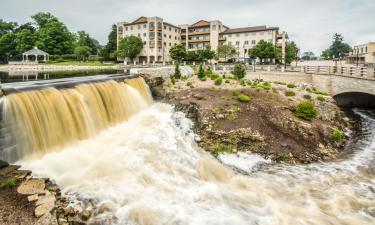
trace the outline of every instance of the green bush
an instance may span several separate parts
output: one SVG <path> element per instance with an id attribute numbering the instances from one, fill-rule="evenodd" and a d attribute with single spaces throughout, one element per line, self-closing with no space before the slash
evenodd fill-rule
<path id="1" fill-rule="evenodd" d="M 323 96 L 318 96 L 317 99 L 318 100 L 322 102 L 326 100 L 325 99 Z"/>
<path id="2" fill-rule="evenodd" d="M 231 82 L 227 79 L 226 78 L 225 83 L 229 83 Z"/>
<path id="3" fill-rule="evenodd" d="M 342 131 L 336 128 L 334 128 L 330 137 L 331 140 L 334 141 L 338 142 L 341 141 L 344 137 L 344 135 Z"/>
<path id="4" fill-rule="evenodd" d="M 264 82 L 263 81 L 262 86 L 267 87 L 271 87 L 271 86 L 269 82 Z"/>
<path id="5" fill-rule="evenodd" d="M 199 68 L 198 74 L 198 78 L 201 79 L 204 77 L 205 77 L 205 73 L 202 63 Z"/>
<path id="6" fill-rule="evenodd" d="M 179 64 L 177 61 L 175 65 L 175 70 L 174 75 L 175 79 L 180 79 L 181 77 L 181 73 L 179 68 Z"/>
<path id="7" fill-rule="evenodd" d="M 286 85 L 288 86 L 286 87 L 291 88 L 295 88 L 297 86 L 294 84 L 290 83 Z"/>
<path id="8" fill-rule="evenodd" d="M 288 90 L 286 91 L 285 92 L 285 96 L 291 97 L 296 95 L 297 94 L 293 91 Z"/>
<path id="9" fill-rule="evenodd" d="M 211 77 L 213 73 L 210 67 L 208 67 L 208 68 L 205 72 L 205 76 L 207 77 Z"/>
<path id="10" fill-rule="evenodd" d="M 16 186 L 16 180 L 13 178 L 9 178 L 2 182 L 1 187 L 7 188 L 11 188 L 15 186 Z"/>
<path id="11" fill-rule="evenodd" d="M 220 75 L 216 73 L 212 73 L 210 77 L 212 81 L 213 80 L 214 80 L 218 78 L 219 76 L 220 78 Z"/>
<path id="12" fill-rule="evenodd" d="M 222 79 L 223 78 L 219 77 L 214 80 L 214 84 L 218 86 L 222 84 Z"/>
<path id="13" fill-rule="evenodd" d="M 241 79 L 245 77 L 246 73 L 246 67 L 242 64 L 238 63 L 236 64 L 235 64 L 234 68 L 232 72 L 232 73 L 237 79 Z"/>
<path id="14" fill-rule="evenodd" d="M 251 99 L 251 97 L 244 94 L 242 94 L 238 96 L 238 100 L 242 102 L 249 102 Z"/>
<path id="15" fill-rule="evenodd" d="M 276 81 L 273 83 L 281 85 L 286 85 L 286 83 L 284 82 Z"/>
<path id="16" fill-rule="evenodd" d="M 239 80 L 240 85 L 245 86 L 246 86 L 246 84 L 244 80 L 242 79 Z"/>
<path id="17" fill-rule="evenodd" d="M 171 79 L 171 82 L 174 86 L 176 82 L 176 81 L 174 76 L 173 76 L 169 79 Z"/>
<path id="18" fill-rule="evenodd" d="M 202 81 L 206 81 L 208 79 L 205 77 L 201 78 L 198 78 Z"/>
<path id="19" fill-rule="evenodd" d="M 305 101 L 303 102 L 302 102 L 297 105 L 295 114 L 296 116 L 310 121 L 316 118 L 318 114 L 318 112 L 316 108 L 315 107 L 314 103 L 310 101 Z"/>
<path id="20" fill-rule="evenodd" d="M 232 96 L 235 97 L 239 96 L 239 92 L 237 90 L 233 90 L 235 91 L 232 91 Z"/>
<path id="21" fill-rule="evenodd" d="M 309 95 L 303 95 L 303 98 L 309 100 L 311 99 L 311 96 Z"/>
<path id="22" fill-rule="evenodd" d="M 278 90 L 276 88 L 272 88 L 272 92 L 274 93 L 278 93 Z"/>
<path id="23" fill-rule="evenodd" d="M 191 87 L 192 86 L 192 82 L 187 82 L 186 85 L 187 86 Z"/>

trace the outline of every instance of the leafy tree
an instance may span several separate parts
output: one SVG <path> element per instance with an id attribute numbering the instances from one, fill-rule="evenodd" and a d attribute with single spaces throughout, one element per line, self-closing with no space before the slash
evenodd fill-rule
<path id="1" fill-rule="evenodd" d="M 172 59 L 178 62 L 181 62 L 184 58 L 185 60 L 186 55 L 186 51 L 185 47 L 181 44 L 175 44 L 170 48 L 169 53 Z"/>
<path id="2" fill-rule="evenodd" d="M 90 47 L 86 46 L 83 46 L 80 45 L 76 46 L 76 47 L 74 51 L 74 55 L 75 54 L 81 59 L 84 61 L 88 58 L 92 50 Z"/>
<path id="3" fill-rule="evenodd" d="M 9 22 L 3 21 L 1 18 L 0 21 L 0 36 L 1 36 L 7 33 L 12 32 L 13 32 L 16 27 L 17 27 L 17 23 L 13 22 Z"/>
<path id="4" fill-rule="evenodd" d="M 0 37 L 0 56 L 2 61 L 8 61 L 9 58 L 17 54 L 15 49 L 16 47 L 15 39 L 15 35 L 12 33 L 7 33 L 1 36 Z"/>
<path id="5" fill-rule="evenodd" d="M 301 60 L 308 60 L 306 61 L 311 60 L 316 60 L 315 54 L 314 53 L 310 51 L 311 52 L 305 52 L 303 53 L 301 58 L 303 59 Z"/>
<path id="6" fill-rule="evenodd" d="M 31 49 L 35 46 L 35 40 L 34 33 L 29 29 L 28 29 L 24 28 L 26 29 L 21 30 L 15 34 L 15 44 L 16 52 L 19 54 Z"/>
<path id="7" fill-rule="evenodd" d="M 117 49 L 117 28 L 116 24 L 113 24 L 112 27 L 111 31 L 108 36 L 108 41 L 107 43 L 100 53 L 100 57 L 101 56 L 106 59 L 113 59 L 116 57 L 114 56 Z"/>
<path id="8" fill-rule="evenodd" d="M 187 51 L 186 53 L 185 60 L 190 61 L 196 61 L 197 59 L 197 55 L 195 51 Z"/>
<path id="9" fill-rule="evenodd" d="M 175 71 L 174 75 L 175 79 L 180 79 L 181 77 L 181 72 L 179 68 L 179 62 L 177 61 L 175 65 Z"/>
<path id="10" fill-rule="evenodd" d="M 199 79 L 203 79 L 205 77 L 205 73 L 202 63 L 199 68 L 198 74 L 197 74 Z"/>
<path id="11" fill-rule="evenodd" d="M 227 58 L 232 58 L 236 56 L 237 54 L 236 50 L 233 46 L 229 45 L 219 45 L 217 50 L 217 54 L 219 58 L 224 58 L 226 62 L 227 60 Z"/>
<path id="12" fill-rule="evenodd" d="M 292 40 L 292 42 L 286 44 L 285 49 L 285 62 L 286 64 L 290 64 L 295 60 L 297 59 L 298 52 L 299 50 L 296 44 Z"/>
<path id="13" fill-rule="evenodd" d="M 18 27 L 13 31 L 16 33 L 17 33 L 23 30 L 28 30 L 32 33 L 35 33 L 36 29 L 31 22 L 30 22 L 23 24 Z"/>
<path id="14" fill-rule="evenodd" d="M 209 45 L 208 45 L 202 50 L 203 49 L 199 49 L 196 53 L 196 59 L 200 61 L 209 60 L 213 59 L 215 55 L 215 51 L 211 50 L 211 46 Z"/>
<path id="15" fill-rule="evenodd" d="M 78 31 L 77 34 L 77 39 L 76 37 L 77 42 L 76 43 L 76 47 L 79 46 L 85 46 L 89 48 L 90 48 L 90 54 L 97 55 L 95 54 L 99 54 L 98 53 L 100 46 L 98 41 L 90 37 L 90 35 L 84 31 Z"/>
<path id="16" fill-rule="evenodd" d="M 331 46 L 322 53 L 322 56 L 326 59 L 330 59 L 332 58 L 341 60 L 343 58 L 352 50 L 349 44 L 343 42 L 344 40 L 343 36 L 341 34 L 335 33 L 333 36 L 333 40 Z"/>
<path id="17" fill-rule="evenodd" d="M 332 55 L 333 55 L 330 49 L 327 49 L 323 51 L 321 55 L 321 57 L 322 57 L 326 60 L 331 60 L 332 59 Z"/>
<path id="18" fill-rule="evenodd" d="M 275 46 L 271 43 L 270 43 L 263 40 L 259 41 L 257 45 L 251 49 L 250 49 L 248 53 L 250 58 L 259 58 L 261 62 L 262 63 L 264 59 L 275 59 L 276 57 L 276 50 Z"/>
<path id="19" fill-rule="evenodd" d="M 117 54 L 120 57 L 127 57 L 131 59 L 131 61 L 139 54 L 143 47 L 143 43 L 141 39 L 141 38 L 132 35 L 122 39 L 119 43 Z"/>
<path id="20" fill-rule="evenodd" d="M 74 46 L 74 36 L 70 33 L 65 24 L 61 22 L 55 17 L 49 13 L 38 13 L 32 16 L 32 17 L 38 26 L 38 30 L 35 34 L 36 40 L 36 44 L 39 48 L 48 53 L 58 55 L 65 54 L 69 54 L 73 52 Z"/>
<path id="21" fill-rule="evenodd" d="M 235 64 L 234 68 L 232 72 L 232 73 L 237 79 L 241 79 L 245 77 L 246 73 L 246 69 L 244 65 L 240 63 L 236 63 L 238 64 Z"/>

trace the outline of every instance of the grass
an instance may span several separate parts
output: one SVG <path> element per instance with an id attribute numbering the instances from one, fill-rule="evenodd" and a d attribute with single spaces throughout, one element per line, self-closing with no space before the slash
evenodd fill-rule
<path id="1" fill-rule="evenodd" d="M 228 114 L 227 116 L 226 114 L 226 119 L 229 121 L 233 121 L 237 118 L 234 117 L 236 116 L 232 114 Z"/>
<path id="2" fill-rule="evenodd" d="M 222 111 L 223 110 L 219 107 L 215 107 L 214 110 L 215 113 L 221 113 Z"/>
<path id="3" fill-rule="evenodd" d="M 294 84 L 290 83 L 286 85 L 288 86 L 286 87 L 291 88 L 295 88 L 297 86 Z"/>
<path id="4" fill-rule="evenodd" d="M 67 66 L 100 66 L 113 66 L 117 64 L 112 63 L 108 64 L 104 64 L 99 61 L 90 61 L 86 62 L 76 61 L 65 61 L 63 62 L 50 62 L 46 63 L 46 65 L 50 65 Z"/>
<path id="5" fill-rule="evenodd" d="M 215 155 L 217 155 L 221 153 L 232 153 L 233 151 L 234 146 L 232 145 L 225 145 L 219 144 L 221 145 L 216 145 L 212 150 Z"/>
<path id="6" fill-rule="evenodd" d="M 286 91 L 285 92 L 285 96 L 291 97 L 296 95 L 297 94 L 293 91 L 288 90 Z"/>
<path id="7" fill-rule="evenodd" d="M 342 131 L 336 128 L 334 128 L 330 137 L 331 140 L 337 142 L 341 141 L 344 137 L 344 135 Z"/>
<path id="8" fill-rule="evenodd" d="M 318 100 L 322 102 L 326 101 L 324 100 L 326 99 L 322 96 L 318 96 L 317 99 Z"/>
<path id="9" fill-rule="evenodd" d="M 251 97 L 244 94 L 242 94 L 238 96 L 238 100 L 242 102 L 249 102 L 251 99 Z"/>
<path id="10" fill-rule="evenodd" d="M 16 180 L 14 178 L 11 178 L 7 179 L 4 181 L 3 182 L 1 185 L 1 187 L 6 188 L 11 188 L 15 186 L 16 186 Z"/>

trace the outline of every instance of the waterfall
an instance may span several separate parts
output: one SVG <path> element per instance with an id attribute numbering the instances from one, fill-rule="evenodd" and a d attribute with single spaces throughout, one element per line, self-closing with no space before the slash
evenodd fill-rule
<path id="1" fill-rule="evenodd" d="M 25 156 L 35 155 L 39 155 L 69 146 L 80 140 L 90 138 L 97 134 L 104 129 L 126 120 L 131 116 L 150 105 L 152 101 L 149 89 L 142 78 L 134 78 L 120 83 L 115 81 L 109 81 L 97 83 L 80 84 L 71 89 L 63 89 L 49 88 L 41 90 L 30 91 L 11 94 L 2 98 L 2 137 L 3 141 L 0 153 L 0 158 L 9 162 L 13 162 Z"/>

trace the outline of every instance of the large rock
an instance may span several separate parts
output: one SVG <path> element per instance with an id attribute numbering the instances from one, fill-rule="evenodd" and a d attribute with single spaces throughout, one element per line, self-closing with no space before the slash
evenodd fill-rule
<path id="1" fill-rule="evenodd" d="M 7 162 L 0 160 L 0 169 L 1 169 L 5 167 L 9 166 L 9 164 Z M 0 92 L 1 94 L 1 90 Z M 1 96 L 1 95 L 0 94 L 0 96 Z"/>
<path id="2" fill-rule="evenodd" d="M 42 205 L 48 203 L 55 203 L 56 199 L 54 195 L 50 195 L 46 196 L 39 196 L 39 197 L 36 203 L 37 206 Z"/>
<path id="3" fill-rule="evenodd" d="M 44 188 L 45 190 L 45 181 L 41 179 L 31 179 L 21 183 L 21 185 L 17 188 L 18 193 L 26 195 L 41 194 L 45 193 Z"/>
<path id="4" fill-rule="evenodd" d="M 51 211 L 55 208 L 55 203 L 53 202 L 49 202 L 44 204 L 43 204 L 36 207 L 34 212 L 35 216 L 39 218 L 40 217 Z"/>

